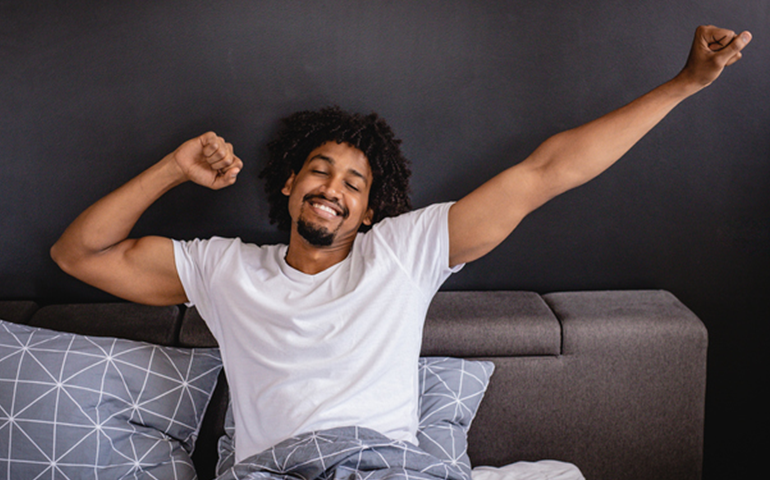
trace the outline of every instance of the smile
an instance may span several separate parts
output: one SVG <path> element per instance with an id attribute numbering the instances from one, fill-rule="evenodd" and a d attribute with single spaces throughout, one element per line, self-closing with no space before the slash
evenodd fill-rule
<path id="1" fill-rule="evenodd" d="M 323 216 L 347 218 L 348 214 L 348 210 L 337 203 L 337 201 L 327 199 L 321 195 L 311 195 L 306 196 L 303 200 L 319 214 Z"/>
<path id="2" fill-rule="evenodd" d="M 340 213 L 336 211 L 330 207 L 326 205 L 315 203 L 311 203 L 312 206 L 317 209 L 323 211 L 327 212 L 333 215 L 338 216 Z"/>

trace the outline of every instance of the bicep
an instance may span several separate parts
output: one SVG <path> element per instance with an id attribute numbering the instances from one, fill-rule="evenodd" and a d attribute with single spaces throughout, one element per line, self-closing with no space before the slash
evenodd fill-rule
<path id="1" fill-rule="evenodd" d="M 475 260 L 487 254 L 507 238 L 525 217 L 555 195 L 555 191 L 544 177 L 545 170 L 539 166 L 535 159 L 529 158 L 523 162 L 500 173 L 454 204 L 449 213 L 450 261 L 451 266 Z"/>
<path id="2" fill-rule="evenodd" d="M 139 303 L 155 305 L 172 305 L 186 302 L 187 298 L 177 272 L 174 257 L 173 242 L 167 238 L 150 236 L 137 239 L 127 239 L 106 250 L 81 261 L 75 276 L 84 282 L 124 299 Z"/>

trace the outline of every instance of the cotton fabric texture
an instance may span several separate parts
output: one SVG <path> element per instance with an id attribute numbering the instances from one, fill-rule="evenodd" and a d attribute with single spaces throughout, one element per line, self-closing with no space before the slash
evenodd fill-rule
<path id="1" fill-rule="evenodd" d="M 350 480 L 354 479 L 379 480 L 468 480 L 456 466 L 450 465 L 409 443 L 391 439 L 375 431 L 359 427 L 340 427 L 319 432 L 310 432 L 285 440 L 265 451 L 247 458 L 224 472 L 216 480 Z"/>
<path id="2" fill-rule="evenodd" d="M 459 471 L 464 480 L 471 480 L 471 463 L 467 453 L 467 434 L 485 392 L 494 369 L 494 363 L 490 361 L 475 361 L 449 357 L 424 357 L 419 359 L 419 425 L 417 433 L 419 449 L 446 464 L 448 468 Z M 234 466 L 234 447 L 236 436 L 232 415 L 232 403 L 226 411 L 224 427 L 225 433 L 218 441 L 219 457 L 215 474 L 222 475 Z"/>
<path id="3" fill-rule="evenodd" d="M 174 243 L 176 265 L 186 293 L 218 341 L 231 390 L 234 421 L 238 435 L 236 462 L 298 434 L 344 426 L 358 426 L 373 429 L 395 440 L 403 440 L 416 444 L 418 383 L 417 369 L 424 318 L 432 298 L 446 278 L 461 267 L 449 268 L 448 212 L 451 204 L 439 204 L 379 222 L 368 232 L 359 234 L 347 259 L 313 276 L 294 269 L 285 262 L 287 245 L 258 246 L 235 239 L 216 238 Z"/>

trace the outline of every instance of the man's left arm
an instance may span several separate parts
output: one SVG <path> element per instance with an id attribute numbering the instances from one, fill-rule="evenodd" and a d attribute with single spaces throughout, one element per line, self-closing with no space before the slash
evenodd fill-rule
<path id="1" fill-rule="evenodd" d="M 702 26 L 697 29 L 689 58 L 683 70 L 673 79 L 627 105 L 585 125 L 558 134 L 548 139 L 522 162 L 502 172 L 453 205 L 449 213 L 450 266 L 475 260 L 488 253 L 503 241 L 528 214 L 556 196 L 589 181 L 607 169 L 668 114 L 679 103 L 713 82 L 725 68 L 741 59 L 741 50 L 752 40 L 749 31 L 737 35 L 732 31 L 711 26 Z"/>

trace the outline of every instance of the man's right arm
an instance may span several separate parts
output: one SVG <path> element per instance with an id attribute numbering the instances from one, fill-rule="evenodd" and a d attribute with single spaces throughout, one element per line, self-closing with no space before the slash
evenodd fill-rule
<path id="1" fill-rule="evenodd" d="M 77 217 L 51 249 L 51 257 L 65 272 L 89 284 L 126 300 L 153 305 L 166 305 L 184 303 L 187 299 L 176 269 L 172 241 L 167 238 L 150 236 L 137 239 L 128 238 L 131 230 L 142 214 L 160 197 L 175 186 L 190 180 L 213 189 L 219 189 L 233 184 L 242 167 L 242 161 L 234 155 L 232 146 L 213 133 L 213 131 L 185 142 L 172 153 L 121 187 L 100 200 Z"/>

